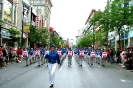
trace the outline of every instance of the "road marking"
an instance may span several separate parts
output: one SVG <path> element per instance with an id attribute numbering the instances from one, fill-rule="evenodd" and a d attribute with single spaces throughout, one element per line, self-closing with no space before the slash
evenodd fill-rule
<path id="1" fill-rule="evenodd" d="M 121 81 L 125 83 L 128 82 L 132 82 L 132 81 L 120 79 Z"/>
<path id="2" fill-rule="evenodd" d="M 59 71 L 61 71 L 63 67 L 64 66 L 62 66 Z"/>

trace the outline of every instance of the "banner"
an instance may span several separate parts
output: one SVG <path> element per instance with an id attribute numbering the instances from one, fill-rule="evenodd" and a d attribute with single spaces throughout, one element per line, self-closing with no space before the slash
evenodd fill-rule
<path id="1" fill-rule="evenodd" d="M 30 18 L 28 17 L 24 17 L 24 21 L 23 19 L 24 25 L 24 32 L 29 32 L 30 26 Z"/>

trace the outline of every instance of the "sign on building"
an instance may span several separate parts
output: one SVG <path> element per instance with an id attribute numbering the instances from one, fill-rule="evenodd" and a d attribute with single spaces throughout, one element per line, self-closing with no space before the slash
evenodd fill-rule
<path id="1" fill-rule="evenodd" d="M 36 16 L 36 29 L 40 28 L 39 27 L 39 16 Z"/>
<path id="2" fill-rule="evenodd" d="M 30 18 L 28 17 L 24 17 L 24 30 L 25 32 L 29 32 L 30 26 Z"/>

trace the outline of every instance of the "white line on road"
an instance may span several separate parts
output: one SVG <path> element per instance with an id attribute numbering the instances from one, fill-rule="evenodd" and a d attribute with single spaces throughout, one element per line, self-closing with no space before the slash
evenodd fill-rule
<path id="1" fill-rule="evenodd" d="M 120 79 L 121 81 L 125 83 L 128 82 L 132 82 L 132 81 Z"/>
<path id="2" fill-rule="evenodd" d="M 59 71 L 61 71 L 63 67 L 64 66 L 62 66 Z"/>

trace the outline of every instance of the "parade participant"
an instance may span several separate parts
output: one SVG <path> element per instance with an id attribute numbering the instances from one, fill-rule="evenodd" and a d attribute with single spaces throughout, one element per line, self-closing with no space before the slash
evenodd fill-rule
<path id="1" fill-rule="evenodd" d="M 47 54 L 46 54 L 45 58 L 48 58 L 48 67 L 49 71 L 50 85 L 51 83 L 50 87 L 53 87 L 54 85 L 55 72 L 56 68 L 56 63 L 60 64 L 60 59 L 58 54 L 55 50 L 56 47 L 53 43 L 51 46 L 51 49 L 49 53 Z"/>
<path id="2" fill-rule="evenodd" d="M 24 59 L 26 60 L 26 66 L 30 65 L 29 64 L 28 52 L 26 48 L 23 49 L 23 54 L 22 54 Z"/>
<path id="3" fill-rule="evenodd" d="M 72 65 L 72 60 L 73 52 L 71 48 L 69 48 L 67 52 L 68 56 L 68 66 Z"/>
<path id="4" fill-rule="evenodd" d="M 106 49 L 104 49 L 104 51 L 102 53 L 102 57 L 100 61 L 101 66 L 103 66 L 104 68 L 105 64 L 105 60 L 106 61 L 108 57 Z"/>
<path id="5" fill-rule="evenodd" d="M 45 53 L 45 49 L 43 47 L 40 52 L 41 64 L 42 65 L 45 63 L 44 58 Z"/>
<path id="6" fill-rule="evenodd" d="M 99 64 L 103 65 L 101 63 L 102 61 L 102 50 L 98 49 L 97 56 L 98 60 L 98 64 Z"/>
<path id="7" fill-rule="evenodd" d="M 43 57 L 45 58 L 45 61 L 48 67 L 48 58 Z M 46 48 L 46 52 L 44 56 L 48 54 L 49 54 L 49 50 L 47 49 Z M 56 52 L 57 52 L 57 51 L 56 50 Z"/>
<path id="8" fill-rule="evenodd" d="M 62 57 L 62 62 L 66 57 L 66 55 L 67 51 L 65 47 L 64 48 L 63 47 L 61 51 Z"/>
<path id="9" fill-rule="evenodd" d="M 60 47 L 57 51 L 58 54 L 60 59 L 61 65 L 63 61 L 62 56 L 62 52 Z"/>
<path id="10" fill-rule="evenodd" d="M 34 57 L 33 59 L 33 52 L 34 54 L 33 48 L 29 49 L 28 52 L 29 56 L 30 64 L 34 63 L 34 59 L 33 61 Z"/>
<path id="11" fill-rule="evenodd" d="M 92 66 L 95 58 L 95 51 L 93 47 L 90 54 L 90 66 Z"/>
<path id="12" fill-rule="evenodd" d="M 35 52 L 35 57 L 38 62 L 38 65 L 39 67 L 41 62 L 40 57 L 40 50 L 37 48 Z"/>
<path id="13" fill-rule="evenodd" d="M 87 60 L 88 64 L 90 64 L 90 54 L 91 52 L 89 48 L 87 52 L 88 58 Z"/>
<path id="14" fill-rule="evenodd" d="M 79 55 L 78 53 L 79 57 L 79 66 L 82 66 L 82 62 L 84 57 L 84 52 L 81 48 L 79 51 Z"/>

